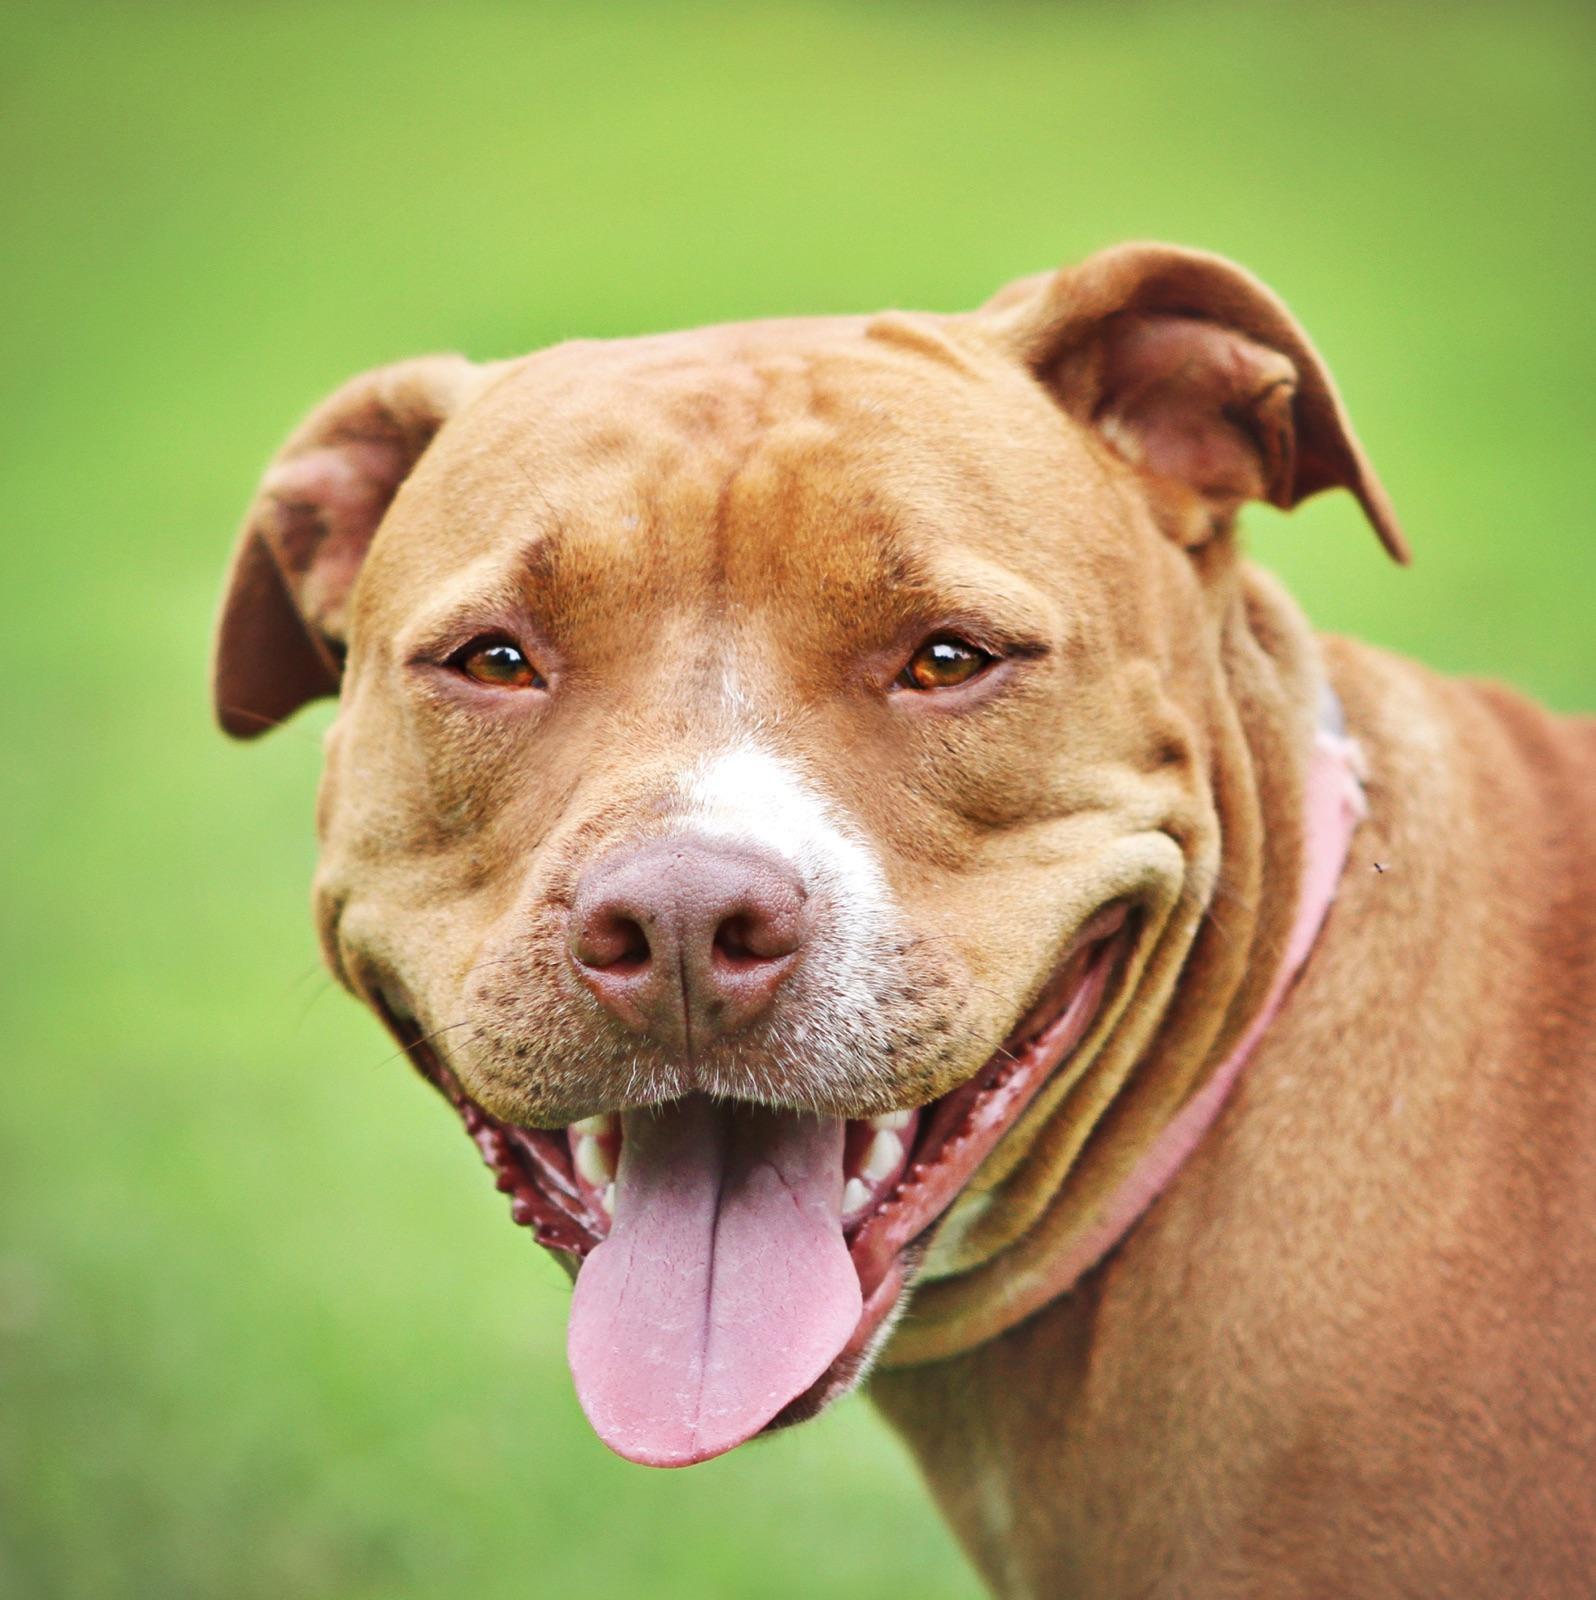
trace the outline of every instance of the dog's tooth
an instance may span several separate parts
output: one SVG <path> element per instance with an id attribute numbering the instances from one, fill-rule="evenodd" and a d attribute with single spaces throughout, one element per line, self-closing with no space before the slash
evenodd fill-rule
<path id="1" fill-rule="evenodd" d="M 606 1214 L 613 1217 L 615 1197 L 615 1182 L 609 1182 L 600 1193 L 600 1203 Z"/>
<path id="2" fill-rule="evenodd" d="M 872 1192 L 866 1183 L 857 1177 L 850 1177 L 845 1184 L 842 1199 L 842 1215 L 847 1217 L 866 1206 L 871 1198 Z"/>
<path id="3" fill-rule="evenodd" d="M 895 1132 L 883 1130 L 875 1134 L 866 1152 L 859 1174 L 868 1181 L 878 1183 L 890 1175 L 900 1163 L 903 1153 L 902 1141 Z"/>
<path id="4" fill-rule="evenodd" d="M 570 1131 L 575 1135 L 594 1138 L 608 1136 L 614 1132 L 616 1120 L 614 1114 L 598 1114 L 570 1124 Z"/>
<path id="5" fill-rule="evenodd" d="M 580 1136 L 572 1141 L 573 1163 L 577 1174 L 590 1185 L 597 1188 L 608 1182 L 613 1176 L 612 1168 L 600 1142 L 595 1138 L 588 1136 Z"/>
<path id="6" fill-rule="evenodd" d="M 897 1110 L 886 1114 L 868 1119 L 868 1126 L 877 1131 L 902 1132 L 909 1124 L 914 1114 L 911 1110 Z"/>

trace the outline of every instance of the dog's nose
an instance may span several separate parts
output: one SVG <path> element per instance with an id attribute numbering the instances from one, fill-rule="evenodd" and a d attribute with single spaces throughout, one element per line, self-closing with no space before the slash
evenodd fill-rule
<path id="1" fill-rule="evenodd" d="M 799 962 L 808 922 L 807 894 L 795 867 L 763 848 L 682 835 L 653 841 L 596 863 L 580 879 L 572 907 L 568 948 L 575 972 L 606 1008 L 629 1026 L 672 1048 L 688 1052 L 748 1025 L 768 1007 L 776 990 Z"/>

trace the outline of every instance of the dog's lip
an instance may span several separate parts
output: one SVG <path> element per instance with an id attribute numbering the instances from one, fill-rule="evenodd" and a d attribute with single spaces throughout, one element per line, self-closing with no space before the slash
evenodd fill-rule
<path id="1" fill-rule="evenodd" d="M 832 1371 L 866 1361 L 879 1328 L 892 1316 L 918 1269 L 919 1246 L 989 1154 L 1095 1022 L 1133 934 L 1129 907 L 1119 901 L 1099 911 L 1081 928 L 1036 1001 L 979 1073 L 934 1103 L 922 1117 L 923 1131 L 903 1178 L 854 1234 L 850 1249 L 866 1301 L 860 1324 Z M 817 1411 L 838 1387 L 821 1394 L 833 1377 L 829 1372 L 794 1408 L 815 1395 Z M 854 1380 L 850 1371 L 841 1388 Z"/>
<path id="2" fill-rule="evenodd" d="M 982 1069 L 963 1084 L 922 1109 L 919 1136 L 902 1177 L 852 1233 L 850 1250 L 865 1301 L 855 1333 L 826 1374 L 767 1426 L 778 1427 L 814 1414 L 854 1383 L 915 1276 L 922 1242 L 980 1165 L 1095 1021 L 1134 929 L 1127 904 L 1114 902 L 1083 923 L 1036 1000 Z M 569 1259 L 572 1268 L 602 1240 L 608 1227 L 575 1175 L 567 1131 L 529 1128 L 501 1121 L 475 1102 L 412 1022 L 389 1003 L 377 1007 L 416 1065 L 452 1102 L 502 1191 L 510 1197 L 513 1221 L 532 1230 L 537 1242 Z"/>

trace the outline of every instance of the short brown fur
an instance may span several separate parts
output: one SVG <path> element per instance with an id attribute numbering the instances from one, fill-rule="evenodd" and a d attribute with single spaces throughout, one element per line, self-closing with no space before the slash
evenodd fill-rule
<path id="1" fill-rule="evenodd" d="M 340 390 L 285 447 L 245 528 L 218 649 L 218 710 L 230 732 L 251 734 L 343 682 L 319 810 L 318 919 L 333 970 L 373 1004 L 403 1003 L 442 1038 L 469 1092 L 498 1115 L 544 1125 L 694 1088 L 859 1116 L 939 1096 L 982 1067 L 1092 911 L 1117 898 L 1137 909 L 1139 934 L 1112 1004 L 943 1224 L 871 1393 L 917 1454 L 940 1505 L 995 1593 L 1008 1596 L 1587 1596 L 1596 1561 L 1596 723 L 1556 719 L 1498 687 L 1450 682 L 1358 643 L 1316 640 L 1288 596 L 1236 552 L 1236 508 L 1347 487 L 1399 560 L 1403 539 L 1317 355 L 1276 298 L 1228 262 L 1163 246 L 1129 246 L 1006 290 L 979 313 L 762 324 L 558 350 L 484 369 L 448 356 L 383 370 Z M 681 763 L 757 727 L 879 851 L 911 936 L 880 950 L 871 1068 L 810 1057 L 771 1030 L 699 1062 L 647 1056 L 615 1037 L 562 971 L 557 924 L 584 861 L 669 825 Z M 1296 902 L 1305 757 L 1328 682 L 1368 760 L 1370 810 L 1318 947 L 1221 1118 L 1160 1202 L 1079 1289 L 1016 1323 L 1008 1308 L 1243 1033 L 1270 986 Z M 891 702 L 881 689 L 916 638 L 949 625 L 991 628 L 1011 658 L 951 711 Z M 529 639 L 555 684 L 545 701 L 486 705 L 440 666 L 451 649 L 496 626 Z"/>

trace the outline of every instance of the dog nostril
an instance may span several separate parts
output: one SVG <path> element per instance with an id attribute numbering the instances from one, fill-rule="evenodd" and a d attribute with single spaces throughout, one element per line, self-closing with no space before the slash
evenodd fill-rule
<path id="1" fill-rule="evenodd" d="M 719 962 L 736 969 L 777 960 L 793 953 L 799 943 L 794 931 L 773 919 L 744 912 L 725 918 L 717 927 L 712 940 L 712 955 Z"/>
<path id="2" fill-rule="evenodd" d="M 619 913 L 602 913 L 587 919 L 574 942 L 573 953 L 583 965 L 626 976 L 643 970 L 650 963 L 651 951 L 646 932 L 635 919 Z"/>
<path id="3" fill-rule="evenodd" d="M 713 956 L 734 965 L 741 965 L 759 958 L 749 944 L 749 919 L 743 916 L 736 916 L 725 920 L 716 929 L 712 943 Z"/>

